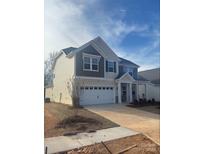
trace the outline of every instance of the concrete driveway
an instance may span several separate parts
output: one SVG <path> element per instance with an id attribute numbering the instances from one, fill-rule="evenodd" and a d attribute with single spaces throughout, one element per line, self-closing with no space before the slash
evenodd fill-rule
<path id="1" fill-rule="evenodd" d="M 132 129 L 136 131 L 141 132 L 153 139 L 153 140 L 159 144 L 160 142 L 160 115 L 145 111 L 134 108 L 128 107 L 127 108 L 126 104 L 102 104 L 104 105 L 99 105 L 85 106 L 85 108 L 106 118 L 124 127 Z"/>

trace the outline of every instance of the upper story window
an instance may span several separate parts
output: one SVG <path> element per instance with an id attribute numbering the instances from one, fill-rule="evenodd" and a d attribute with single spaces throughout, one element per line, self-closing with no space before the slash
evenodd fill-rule
<path id="1" fill-rule="evenodd" d="M 116 62 L 110 61 L 106 61 L 106 72 L 116 72 Z"/>
<path id="2" fill-rule="evenodd" d="M 90 57 L 84 57 L 83 61 L 84 63 L 84 69 L 86 69 L 90 70 Z"/>
<path id="3" fill-rule="evenodd" d="M 92 70 L 93 70 L 97 71 L 99 66 L 98 59 L 96 58 L 92 58 Z"/>
<path id="4" fill-rule="evenodd" d="M 99 71 L 99 64 L 100 56 L 95 55 L 83 54 L 83 70 L 90 71 Z"/>
<path id="5" fill-rule="evenodd" d="M 114 72 L 114 62 L 112 62 L 108 61 L 108 72 Z"/>

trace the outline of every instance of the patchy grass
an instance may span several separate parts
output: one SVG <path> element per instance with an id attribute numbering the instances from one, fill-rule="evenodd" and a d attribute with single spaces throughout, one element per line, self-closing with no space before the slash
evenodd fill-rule
<path id="1" fill-rule="evenodd" d="M 89 111 L 83 108 L 78 109 L 77 111 L 71 107 L 67 105 L 58 103 L 46 103 L 44 107 L 44 135 L 47 139 L 47 137 L 51 137 L 60 136 L 68 133 L 79 132 L 85 132 L 113 127 L 120 126 L 107 119 Z"/>

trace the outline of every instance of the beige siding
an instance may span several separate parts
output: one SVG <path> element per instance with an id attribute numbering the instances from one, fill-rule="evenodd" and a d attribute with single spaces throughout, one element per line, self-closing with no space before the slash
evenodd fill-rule
<path id="1" fill-rule="evenodd" d="M 148 84 L 147 87 L 147 95 L 148 99 L 152 100 L 150 99 L 154 98 L 156 101 L 160 101 L 160 87 L 159 86 L 155 86 L 151 84 Z"/>
<path id="2" fill-rule="evenodd" d="M 154 98 L 156 101 L 160 101 L 160 87 L 158 86 L 152 85 L 154 84 L 140 84 L 139 87 L 139 97 L 142 98 L 142 94 L 144 93 L 146 97 L 147 100 L 150 100 Z"/>
<path id="3" fill-rule="evenodd" d="M 47 88 L 45 90 L 45 96 L 46 98 L 50 98 L 50 101 L 53 101 L 53 88 L 51 87 Z"/>
<path id="4" fill-rule="evenodd" d="M 69 79 L 71 77 L 74 75 L 74 57 L 70 58 L 64 57 L 66 56 L 62 54 L 57 60 L 54 69 L 54 77 L 55 75 L 53 82 L 54 87 L 53 88 L 53 99 L 55 102 L 59 102 L 72 105 L 71 97 L 69 96 L 67 86 L 66 86 Z"/>

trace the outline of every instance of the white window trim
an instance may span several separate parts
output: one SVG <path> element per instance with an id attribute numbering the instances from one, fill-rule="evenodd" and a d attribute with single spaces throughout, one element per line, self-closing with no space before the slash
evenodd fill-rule
<path id="1" fill-rule="evenodd" d="M 83 54 L 83 71 L 90 71 L 95 72 L 99 72 L 99 63 L 101 56 L 95 55 L 84 53 Z M 84 64 L 84 57 L 90 58 L 90 69 L 85 69 L 84 66 L 85 62 Z M 93 70 L 92 67 L 92 59 L 97 59 L 97 70 Z"/>

